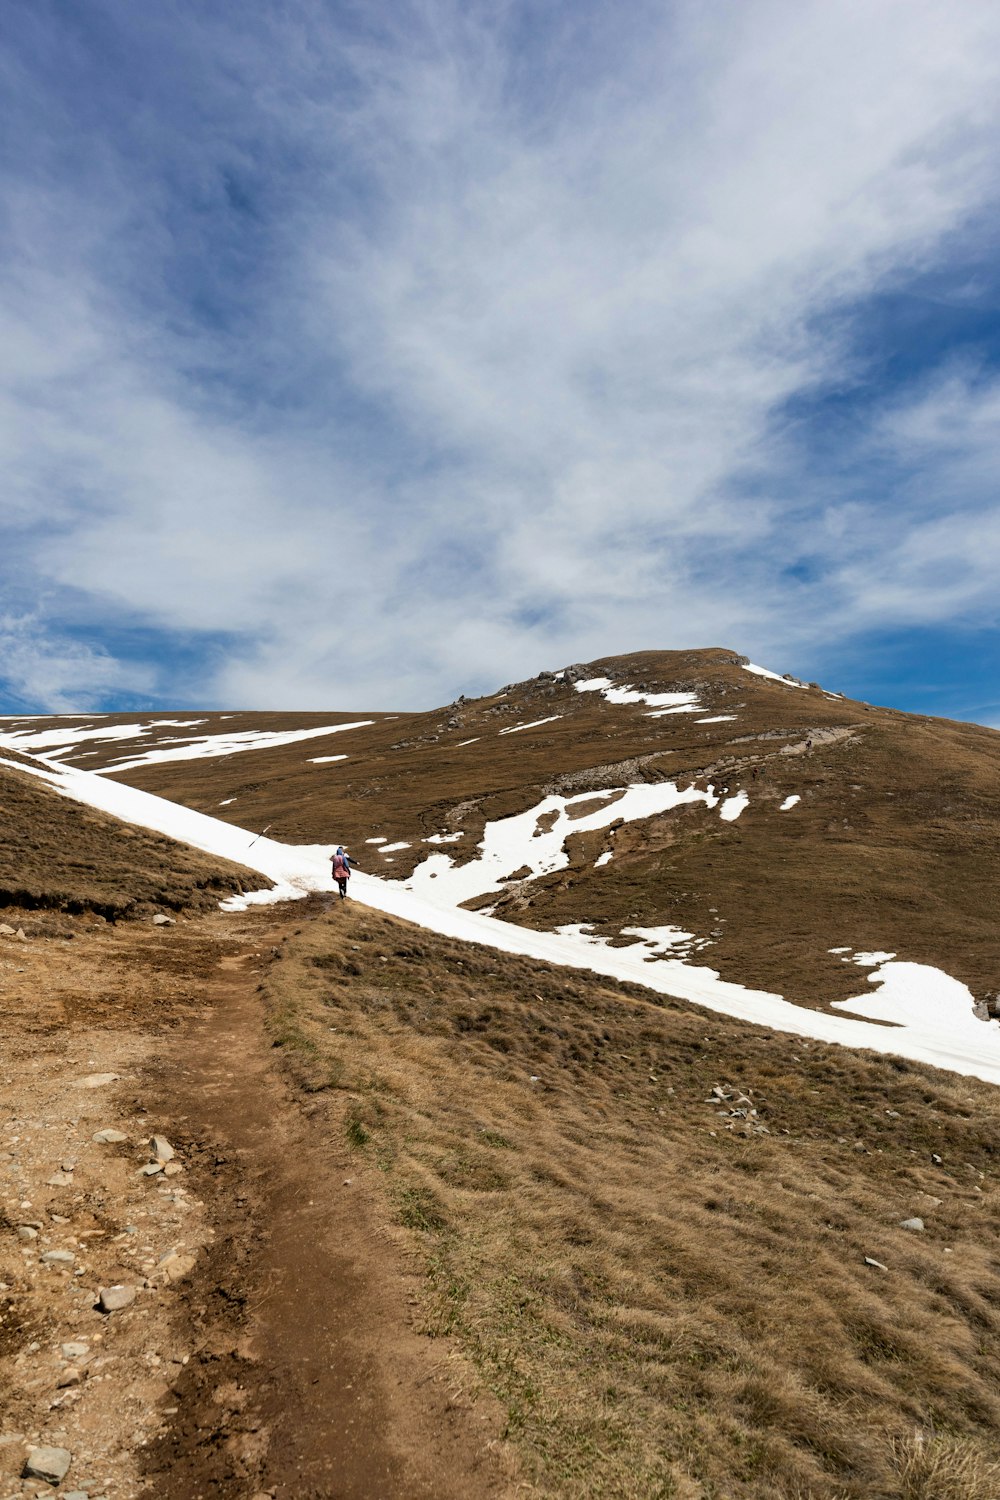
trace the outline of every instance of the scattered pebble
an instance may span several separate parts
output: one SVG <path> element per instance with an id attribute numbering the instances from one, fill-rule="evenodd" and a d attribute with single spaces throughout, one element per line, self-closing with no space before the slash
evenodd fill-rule
<path id="1" fill-rule="evenodd" d="M 900 1227 L 913 1231 L 922 1232 L 925 1228 L 924 1221 L 919 1217 L 913 1217 L 900 1221 Z"/>
<path id="2" fill-rule="evenodd" d="M 149 1142 L 150 1148 L 155 1158 L 159 1161 L 165 1163 L 173 1159 L 175 1153 L 173 1148 L 165 1137 L 161 1135 L 154 1135 Z"/>
<path id="3" fill-rule="evenodd" d="M 106 1128 L 98 1131 L 91 1137 L 94 1142 L 105 1144 L 119 1144 L 128 1141 L 128 1136 L 123 1132 L 113 1128 Z"/>
<path id="4" fill-rule="evenodd" d="M 883 1271 L 887 1271 L 888 1267 L 876 1259 L 865 1255 L 864 1259 L 864 1263 L 869 1266 Z"/>
<path id="5" fill-rule="evenodd" d="M 90 1089 L 106 1086 L 119 1080 L 120 1075 L 111 1072 L 92 1074 L 78 1080 L 78 1086 Z"/>

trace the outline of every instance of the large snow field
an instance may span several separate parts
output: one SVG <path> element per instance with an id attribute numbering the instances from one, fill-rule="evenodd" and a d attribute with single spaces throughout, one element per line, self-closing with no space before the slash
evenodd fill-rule
<path id="1" fill-rule="evenodd" d="M 134 754 L 121 757 L 94 774 L 111 774 L 154 763 L 170 763 L 195 759 L 223 757 L 252 750 L 269 749 L 369 726 L 375 721 L 365 720 L 300 730 L 278 731 L 253 730 L 160 738 L 152 745 Z M 18 730 L 10 730 L 0 735 L 0 743 L 50 762 L 92 741 L 131 742 L 158 733 L 164 728 L 192 728 L 209 722 L 204 718 L 188 720 L 154 720 L 94 728 L 87 726 Z"/>
<path id="2" fill-rule="evenodd" d="M 574 969 L 587 970 L 701 1006 L 709 1010 L 800 1037 L 889 1054 L 1000 1084 L 1000 1026 L 975 1019 L 969 989 L 942 971 L 927 965 L 891 961 L 878 963 L 868 977 L 870 992 L 836 1004 L 836 1014 L 799 1007 L 776 994 L 722 980 L 716 971 L 671 955 L 671 949 L 690 949 L 689 936 L 668 928 L 625 930 L 636 942 L 622 949 L 578 928 L 539 933 L 452 904 L 466 897 L 461 870 L 450 876 L 448 855 L 432 855 L 407 883 L 354 873 L 351 892 L 364 905 L 450 937 Z M 234 910 L 332 890 L 328 845 L 287 845 L 73 766 L 23 764 L 0 760 L 14 771 L 35 775 L 65 796 L 256 870 L 275 882 L 274 889 L 227 899 L 222 908 Z M 715 794 L 663 785 L 634 787 L 596 812 L 572 820 L 567 811 L 578 799 L 547 799 L 538 806 L 555 815 L 552 830 L 538 829 L 539 810 L 494 824 L 479 853 L 477 883 L 496 880 L 498 869 L 514 861 L 540 871 L 556 860 L 555 839 L 598 818 L 623 817 L 625 807 L 635 819 L 693 800 L 709 801 Z M 446 861 L 432 881 L 426 869 L 432 860 Z M 857 962 L 883 955 L 865 954 Z"/>

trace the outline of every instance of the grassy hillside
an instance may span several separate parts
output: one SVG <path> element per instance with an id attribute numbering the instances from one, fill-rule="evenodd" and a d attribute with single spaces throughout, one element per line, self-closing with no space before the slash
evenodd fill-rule
<path id="1" fill-rule="evenodd" d="M 380 1186 L 387 1225 L 424 1264 L 423 1327 L 457 1336 L 482 1382 L 504 1402 L 509 1437 L 537 1494 L 556 1496 L 676 1497 L 680 1500 L 992 1500 L 1000 1491 L 995 1436 L 1000 1421 L 999 1102 L 991 1087 L 893 1061 L 802 1042 L 524 960 L 460 945 L 351 906 L 299 926 L 278 952 L 265 987 L 273 1038 L 328 1129 L 354 1147 L 357 1171 Z M 924 1230 L 900 1227 L 917 1216 Z"/>
<path id="2" fill-rule="evenodd" d="M 0 909 L 91 911 L 111 920 L 159 910 L 198 910 L 215 906 L 227 893 L 268 884 L 259 875 L 142 829 L 131 827 L 64 797 L 30 775 L 0 767 Z"/>
<path id="3" fill-rule="evenodd" d="M 655 692 L 693 692 L 702 711 L 651 717 L 645 704 L 617 704 L 548 676 L 428 714 L 384 716 L 370 726 L 321 739 L 222 757 L 135 767 L 123 779 L 199 809 L 291 840 L 347 842 L 368 869 L 399 879 L 435 848 L 425 840 L 442 833 L 463 835 L 446 849 L 458 861 L 472 857 L 487 821 L 526 810 L 553 791 L 564 795 L 665 780 L 746 791 L 750 803 L 737 821 L 725 822 L 704 806 L 689 806 L 640 822 L 570 839 L 571 868 L 534 881 L 511 880 L 493 903 L 498 916 L 543 928 L 584 921 L 614 940 L 623 926 L 676 925 L 705 943 L 698 959 L 730 979 L 779 992 L 800 1004 L 823 1006 L 857 992 L 858 974 L 829 948 L 887 951 L 941 968 L 969 985 L 978 998 L 1000 988 L 1000 903 L 993 875 L 1000 857 L 1000 735 L 982 727 L 908 715 L 842 699 L 821 689 L 752 675 L 726 650 L 643 654 L 591 662 L 584 672 Z M 196 733 L 317 727 L 330 715 L 211 715 Z M 106 765 L 131 747 L 99 742 L 65 758 L 85 767 Z M 382 855 L 366 839 L 410 845 Z M 779 810 L 791 795 L 801 799 L 790 811 Z"/>

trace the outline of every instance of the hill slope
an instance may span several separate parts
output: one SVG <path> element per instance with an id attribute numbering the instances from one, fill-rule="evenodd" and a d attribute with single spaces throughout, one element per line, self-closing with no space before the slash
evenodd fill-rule
<path id="1" fill-rule="evenodd" d="M 403 880 L 419 866 L 417 889 L 487 906 L 499 917 L 543 929 L 581 923 L 611 942 L 634 941 L 622 929 L 677 929 L 690 938 L 678 951 L 740 983 L 777 991 L 800 1004 L 824 1006 L 857 992 L 856 956 L 874 952 L 937 967 L 965 983 L 980 1002 L 1000 986 L 999 908 L 993 876 L 1000 850 L 1000 736 L 993 730 L 854 703 L 817 687 L 761 673 L 729 651 L 718 649 L 605 659 L 424 715 L 206 715 L 198 722 L 196 742 L 184 749 L 176 720 L 149 719 L 141 735 L 123 718 L 58 722 L 70 744 L 56 751 L 64 762 L 92 769 L 284 840 L 344 842 L 371 872 Z M 564 810 L 561 868 L 536 870 L 523 857 L 451 879 L 452 867 L 474 865 L 487 826 L 534 808 L 543 821 Z M 587 802 L 583 794 L 619 794 L 625 787 L 669 783 L 707 795 L 621 823 L 612 800 Z M 44 754 L 52 720 L 13 724 L 15 743 Z M 226 748 L 240 734 L 260 736 L 247 751 Z"/>
<path id="2" fill-rule="evenodd" d="M 260 875 L 226 860 L 200 852 L 167 837 L 134 827 L 73 801 L 16 768 L 18 756 L 0 768 L 0 910 L 90 912 L 110 920 L 162 911 L 201 911 L 216 908 L 221 897 L 261 886 Z"/>

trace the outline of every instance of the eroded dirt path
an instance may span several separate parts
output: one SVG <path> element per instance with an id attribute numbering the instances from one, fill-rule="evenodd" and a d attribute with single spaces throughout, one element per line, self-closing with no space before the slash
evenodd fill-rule
<path id="1" fill-rule="evenodd" d="M 383 1235 L 343 1141 L 330 1139 L 319 1103 L 295 1097 L 266 1035 L 256 976 L 272 958 L 271 943 L 282 927 L 256 918 L 239 953 L 222 957 L 209 985 L 211 1002 L 173 1039 L 158 1071 L 157 1089 L 172 1110 L 182 1137 L 202 1144 L 195 1179 L 213 1209 L 214 1244 L 187 1295 L 187 1314 L 203 1334 L 198 1351 L 175 1386 L 179 1412 L 153 1451 L 150 1496 L 187 1500 L 196 1495 L 241 1493 L 251 1480 L 259 1491 L 279 1497 L 408 1497 L 477 1497 L 500 1493 L 489 1452 L 493 1413 L 469 1408 L 455 1398 L 460 1379 L 446 1348 L 414 1332 L 409 1314 L 414 1298 L 398 1250 Z"/>
<path id="2" fill-rule="evenodd" d="M 0 1215 L 0 1497 L 53 1493 L 46 1483 L 20 1476 L 33 1447 L 61 1447 L 72 1457 L 59 1493 L 83 1489 L 96 1500 L 196 1500 L 200 1497 L 296 1496 L 296 1500 L 497 1496 L 508 1492 L 493 1456 L 499 1418 L 487 1401 L 472 1406 L 460 1394 L 462 1364 L 447 1342 L 420 1335 L 412 1325 L 415 1279 L 369 1185 L 353 1173 L 349 1146 L 328 1115 L 329 1101 L 297 1093 L 267 1035 L 258 981 L 284 931 L 304 918 L 279 912 L 197 918 L 166 929 L 61 921 L 0 952 L 0 997 L 4 1026 L 3 1206 Z M 126 1286 L 129 1304 L 109 1315 L 98 1308 L 100 1287 Z M 149 1143 L 154 1134 L 168 1139 L 174 1158 L 156 1167 Z"/>

